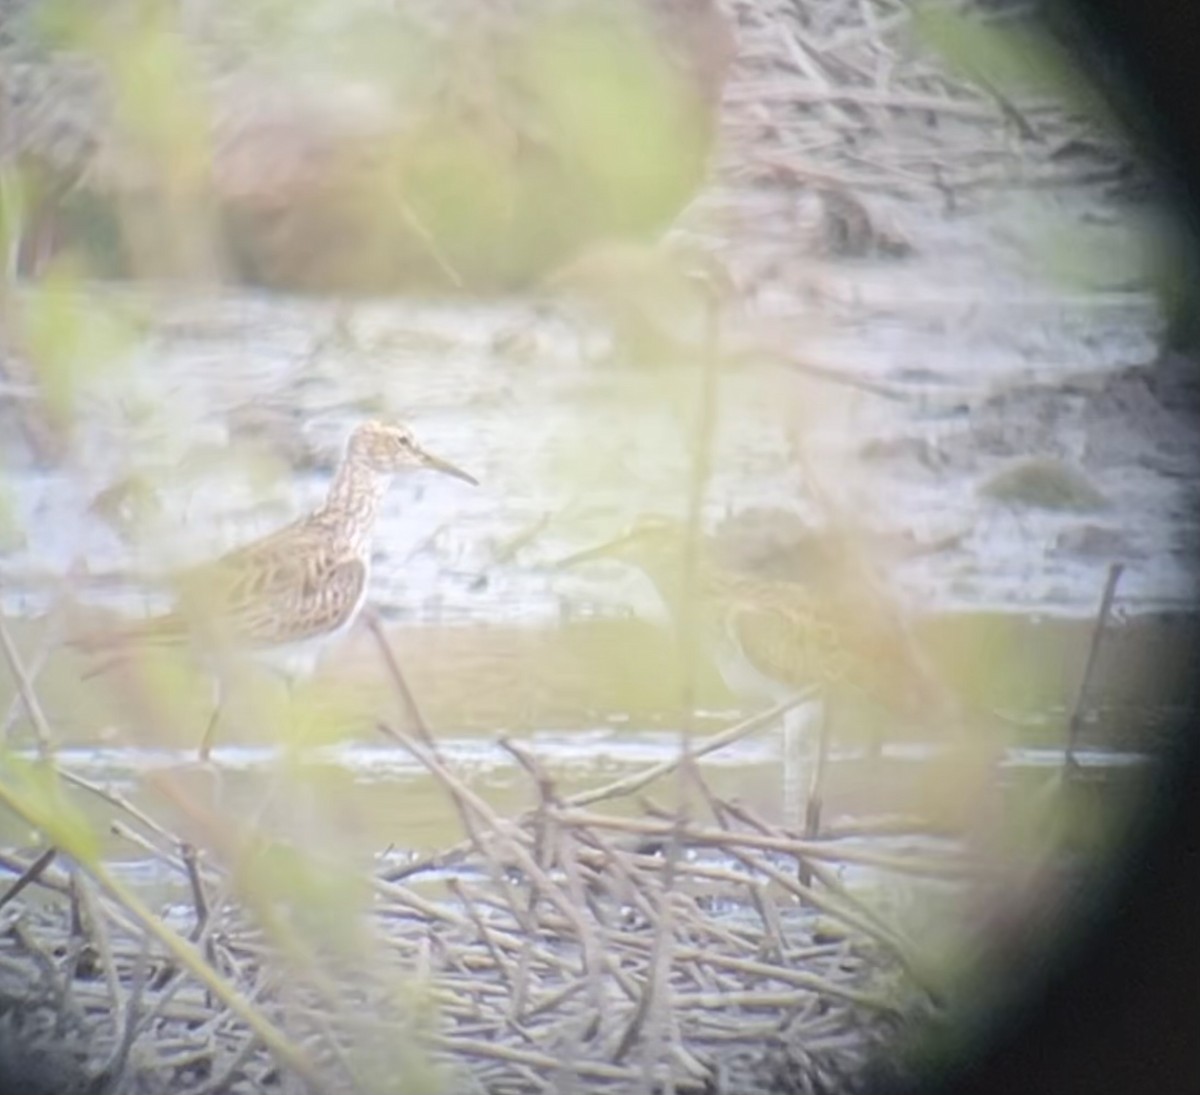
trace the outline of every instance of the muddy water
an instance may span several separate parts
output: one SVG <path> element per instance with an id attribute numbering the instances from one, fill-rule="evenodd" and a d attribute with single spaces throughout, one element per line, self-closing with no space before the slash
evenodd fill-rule
<path id="1" fill-rule="evenodd" d="M 404 418 L 427 446 L 478 475 L 480 489 L 433 478 L 399 481 L 385 505 L 370 589 L 429 721 L 457 771 L 505 813 L 530 803 L 530 783 L 492 737 L 508 730 L 540 757 L 568 793 L 675 754 L 682 674 L 651 589 L 633 574 L 555 574 L 552 560 L 618 531 L 638 513 L 683 510 L 698 373 L 692 353 L 644 367 L 607 353 L 606 331 L 544 302 L 406 301 L 336 306 L 236 292 L 213 297 L 108 288 L 81 293 L 80 304 L 114 318 L 129 336 L 113 363 L 97 362 L 81 383 L 78 457 L 70 469 L 39 468 L 10 428 L 0 438 L 12 526 L 0 556 L 1 605 L 27 658 L 34 661 L 48 633 L 51 651 L 39 687 L 72 771 L 123 790 L 187 832 L 190 803 L 235 817 L 257 805 L 294 825 L 307 798 L 332 810 L 357 856 L 397 855 L 457 840 L 459 825 L 443 789 L 373 727 L 379 716 L 401 719 L 371 636 L 359 632 L 330 653 L 313 689 L 334 688 L 338 707 L 301 774 L 279 775 L 291 714 L 235 718 L 224 734 L 216 777 L 186 761 L 209 709 L 199 682 L 175 681 L 166 718 L 132 714 L 119 681 L 82 679 L 87 667 L 55 644 L 45 614 L 68 597 L 86 610 L 141 614 L 164 603 L 152 575 L 220 551 L 276 526 L 320 498 L 344 434 L 366 414 Z M 921 614 L 935 658 L 972 713 L 969 733 L 993 743 L 1003 771 L 1035 779 L 1059 761 L 1105 573 L 1113 560 L 1127 565 L 1083 744 L 1085 761 L 1120 782 L 1177 727 L 1194 685 L 1189 547 L 1198 542 L 1194 440 L 1130 367 L 1150 358 L 1159 323 L 1151 298 L 1135 284 L 1064 286 L 1031 276 L 1029 194 L 922 228 L 929 249 L 902 268 L 865 262 L 805 264 L 803 277 L 749 294 L 724 319 L 733 362 L 723 369 L 707 524 L 754 512 L 772 522 L 820 523 L 831 500 L 885 550 L 892 584 Z M 839 727 L 827 816 L 928 812 L 943 739 L 921 724 L 899 726 L 877 711 Z M 1034 457 L 1066 463 L 1088 478 L 1102 499 L 1088 507 L 1046 507 L 992 497 L 982 487 L 1016 461 Z M 767 731 L 707 761 L 719 790 L 778 812 L 779 739 Z M 744 705 L 708 670 L 697 685 L 702 727 L 724 725 Z M 811 378 L 794 366 L 805 360 L 887 385 L 886 396 Z M 857 751 L 883 721 L 884 765 L 866 772 Z M 1130 229 L 1118 220 L 1092 226 L 1099 246 L 1121 248 Z M 113 854 L 151 871 L 138 849 L 114 839 Z M 25 842 L 9 823 L 3 843 Z"/>
<path id="2" fill-rule="evenodd" d="M 269 697 L 266 706 L 235 708 L 224 718 L 213 768 L 195 763 L 194 749 L 210 708 L 203 682 L 191 681 L 148 716 L 126 678 L 80 681 L 86 664 L 65 652 L 51 656 L 40 680 L 48 718 L 63 738 L 58 760 L 71 773 L 144 809 L 175 834 L 207 848 L 231 820 L 268 838 L 368 864 L 403 863 L 412 855 L 435 852 L 462 839 L 462 823 L 449 792 L 410 752 L 378 730 L 378 722 L 411 730 L 370 635 L 350 639 L 288 706 L 270 679 L 260 682 Z M 500 734 L 533 755 L 563 797 L 593 789 L 678 755 L 683 675 L 675 643 L 666 628 L 629 618 L 568 621 L 554 626 L 408 624 L 393 627 L 388 635 L 449 770 L 504 818 L 529 809 L 538 801 L 533 781 L 499 740 Z M 956 839 L 986 812 L 988 826 L 1016 824 L 1062 770 L 1066 732 L 1091 638 L 1092 621 L 977 612 L 943 613 L 924 620 L 920 628 L 945 679 L 956 683 L 973 740 L 986 744 L 990 774 L 981 785 L 946 727 L 865 706 L 840 715 L 825 786 L 826 829 L 850 833 L 881 816 L 938 840 Z M 1086 781 L 1083 845 L 1092 848 L 1100 831 L 1119 824 L 1161 746 L 1186 727 L 1198 624 L 1194 617 L 1140 615 L 1119 622 L 1107 633 L 1076 754 Z M 770 726 L 703 759 L 703 774 L 713 794 L 747 804 L 767 819 L 783 816 L 783 739 L 777 727 Z M 130 817 L 100 796 L 81 791 L 75 797 L 126 877 L 162 901 L 185 899 L 186 878 L 110 827 Z M 707 665 L 697 681 L 692 731 L 698 741 L 750 712 Z M 9 819 L 0 831 L 0 847 L 28 847 L 36 838 Z M 664 778 L 645 792 L 661 808 L 675 802 L 676 783 Z M 14 620 L 9 627 L 27 650 L 36 647 L 34 627 Z M 615 804 L 621 813 L 640 816 L 647 800 L 631 798 Z M 870 760 L 865 745 L 880 736 L 883 756 Z"/>

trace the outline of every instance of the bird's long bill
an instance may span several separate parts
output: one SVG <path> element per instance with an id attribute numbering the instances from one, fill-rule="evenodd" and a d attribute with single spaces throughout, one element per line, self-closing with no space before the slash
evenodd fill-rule
<path id="1" fill-rule="evenodd" d="M 566 569 L 582 563 L 599 559 L 606 559 L 620 556 L 620 551 L 632 538 L 630 534 L 626 534 L 614 539 L 583 550 L 559 560 L 553 564 L 554 569 Z"/>
<path id="2" fill-rule="evenodd" d="M 464 481 L 472 485 L 479 485 L 479 481 L 473 476 L 449 462 L 427 452 L 423 452 L 425 466 L 431 469 Z"/>

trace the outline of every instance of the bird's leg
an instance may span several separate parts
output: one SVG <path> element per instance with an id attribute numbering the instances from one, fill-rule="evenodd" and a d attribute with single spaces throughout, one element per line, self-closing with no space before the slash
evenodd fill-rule
<path id="1" fill-rule="evenodd" d="M 832 717 L 828 702 L 821 702 L 815 746 L 815 758 L 810 770 L 803 835 L 806 840 L 814 839 L 819 835 L 823 802 L 823 785 L 831 738 Z"/>
<path id="2" fill-rule="evenodd" d="M 294 742 L 302 740 L 301 736 L 296 733 L 296 691 L 301 671 L 291 664 L 279 665 L 272 664 L 268 667 L 275 678 L 282 684 L 284 692 L 284 708 L 283 715 L 286 721 L 284 729 L 287 735 L 285 741 Z"/>
<path id="3" fill-rule="evenodd" d="M 784 716 L 784 790 L 785 824 L 793 832 L 800 832 L 804 839 L 813 839 L 819 834 L 823 797 L 823 784 L 831 737 L 830 720 L 827 700 L 822 698 L 814 714 L 808 705 L 790 709 Z M 811 885 L 811 873 L 805 860 L 800 859 L 797 873 L 798 881 L 805 886 Z M 807 744 L 803 736 L 809 721 L 814 715 L 818 722 L 815 734 Z M 806 765 L 808 773 L 807 795 L 801 792 L 801 777 Z"/>
<path id="4" fill-rule="evenodd" d="M 803 750 L 805 726 L 808 718 L 807 705 L 789 708 L 783 715 L 783 740 L 782 744 L 783 760 L 782 791 L 783 818 L 785 827 L 793 832 L 800 832 L 801 810 L 803 800 L 802 779 L 804 764 Z"/>
<path id="5" fill-rule="evenodd" d="M 222 706 L 223 692 L 221 677 L 219 673 L 214 673 L 212 677 L 212 712 L 199 746 L 198 753 L 198 759 L 202 764 L 209 760 Z"/>
<path id="6" fill-rule="evenodd" d="M 869 728 L 866 750 L 866 759 L 872 770 L 877 771 L 882 759 L 885 731 L 882 719 L 873 720 Z"/>
<path id="7" fill-rule="evenodd" d="M 296 695 L 297 677 L 294 673 L 288 672 L 283 675 L 286 709 L 287 727 L 291 740 L 298 740 L 300 736 L 296 732 Z"/>

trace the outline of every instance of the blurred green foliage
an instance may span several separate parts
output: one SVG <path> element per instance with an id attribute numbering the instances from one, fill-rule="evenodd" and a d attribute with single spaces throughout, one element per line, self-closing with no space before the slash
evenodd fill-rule
<path id="1" fill-rule="evenodd" d="M 269 0 L 184 11 L 164 0 L 122 0 L 99 6 L 76 0 L 49 0 L 37 17 L 43 46 L 86 56 L 103 73 L 95 104 L 100 130 L 81 163 L 42 192 L 75 242 L 107 248 L 92 268 L 109 272 L 116 251 L 134 276 L 176 275 L 233 276 L 312 291 L 376 291 L 406 286 L 505 288 L 551 270 L 595 238 L 655 233 L 680 209 L 702 177 L 712 124 L 695 73 L 676 64 L 679 42 L 667 42 L 639 4 L 594 0 L 557 13 L 455 13 L 446 22 L 399 10 L 349 9 L 327 2 L 288 6 Z M 120 225 L 117 244 L 95 228 L 107 205 Z"/>
<path id="2" fill-rule="evenodd" d="M 1037 132 L 1037 117 L 1024 118 L 1030 104 L 1059 106 L 1084 119 L 1113 150 L 1131 157 L 1146 151 L 1157 159 L 1159 149 L 1134 147 L 1135 140 L 1153 132 L 1154 122 L 1138 116 L 1145 108 L 1123 82 L 1117 64 L 1098 41 L 1078 41 L 1080 53 L 1074 53 L 1065 45 L 1073 31 L 1069 24 L 1053 34 L 1046 20 L 1030 15 L 1002 20 L 984 20 L 977 11 L 952 9 L 926 3 L 915 8 L 914 27 L 922 43 L 933 49 L 948 66 L 992 96 L 1025 134 L 1038 142 L 1030 148 L 1031 161 L 1053 150 Z M 1196 231 L 1180 210 L 1162 204 L 1126 217 L 1127 239 L 1115 247 L 1108 233 L 1100 243 L 1084 224 L 1057 222 L 1042 226 L 1034 219 L 1028 237 L 1038 272 L 1066 285 L 1086 290 L 1126 288 L 1132 283 L 1147 284 L 1157 298 L 1168 323 L 1167 342 L 1181 348 L 1197 345 L 1196 300 Z"/>
<path id="3" fill-rule="evenodd" d="M 701 119 L 680 75 L 666 64 L 662 47 L 654 39 L 643 13 L 629 5 L 616 5 L 624 18 L 614 21 L 610 12 L 589 11 L 547 19 L 531 33 L 522 60 L 540 121 L 564 165 L 565 181 L 574 201 L 567 215 L 590 214 L 619 234 L 624 230 L 635 231 L 662 218 L 660 203 L 674 204 L 688 191 L 704 153 Z"/>
<path id="4" fill-rule="evenodd" d="M 60 424 L 69 424 L 76 412 L 78 398 L 90 382 L 111 374 L 111 370 L 127 357 L 134 344 L 135 332 L 119 313 L 81 291 L 79 271 L 65 258 L 43 274 L 30 293 L 24 297 L 20 308 L 19 331 L 24 350 L 35 369 L 47 409 Z"/>
<path id="5" fill-rule="evenodd" d="M 322 955 L 336 967 L 338 963 L 369 961 L 371 940 L 367 919 L 371 896 L 370 883 L 361 865 L 336 852 L 336 841 L 330 840 L 331 850 L 322 856 L 311 847 L 292 841 L 266 839 L 251 826 L 241 843 L 234 866 L 236 887 L 240 898 L 257 911 L 265 927 L 277 933 L 277 942 L 289 942 L 293 957 L 304 962 Z M 284 793 L 293 794 L 300 789 L 289 785 Z"/>
<path id="6" fill-rule="evenodd" d="M 0 478 L 0 556 L 23 545 L 25 537 L 15 512 L 13 496 L 8 484 Z M 0 464 L 0 476 L 3 472 L 3 468 Z"/>
<path id="7" fill-rule="evenodd" d="M 81 0 L 50 0 L 40 8 L 40 26 L 47 45 L 78 52 L 103 66 L 115 116 L 121 130 L 134 141 L 133 154 L 144 153 L 177 185 L 193 185 L 206 174 L 211 158 L 207 142 L 209 122 L 200 76 L 191 51 L 178 25 L 178 7 L 167 0 L 139 0 L 98 6 Z"/>
<path id="8" fill-rule="evenodd" d="M 30 760 L 5 750 L 0 755 L 0 801 L 34 828 L 49 845 L 69 855 L 80 864 L 97 863 L 102 849 L 99 837 L 84 813 L 65 791 L 54 764 L 44 759 Z"/>
<path id="9" fill-rule="evenodd" d="M 1051 102 L 1076 111 L 1114 134 L 1119 131 L 1107 102 L 1093 79 L 1081 70 L 1080 63 L 1040 20 L 1031 17 L 987 22 L 977 12 L 924 3 L 914 7 L 914 29 L 924 44 L 935 51 L 953 70 L 990 93 L 1014 100 Z"/>

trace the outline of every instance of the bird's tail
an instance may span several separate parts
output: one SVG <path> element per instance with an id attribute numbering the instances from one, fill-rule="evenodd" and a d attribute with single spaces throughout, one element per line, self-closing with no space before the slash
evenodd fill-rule
<path id="1" fill-rule="evenodd" d="M 79 631 L 66 638 L 65 645 L 95 660 L 80 677 L 85 680 L 104 674 L 150 647 L 176 647 L 186 639 L 186 631 L 182 618 L 175 612 L 137 620 Z"/>

